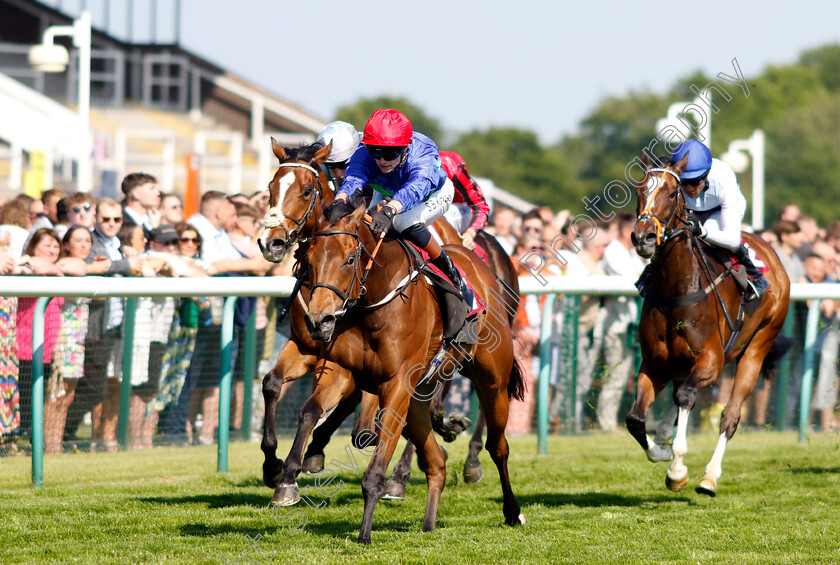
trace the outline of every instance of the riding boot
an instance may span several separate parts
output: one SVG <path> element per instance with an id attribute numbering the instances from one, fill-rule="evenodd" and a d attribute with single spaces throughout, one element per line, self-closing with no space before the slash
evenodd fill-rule
<path id="1" fill-rule="evenodd" d="M 465 282 L 461 277 L 459 272 L 445 251 L 441 250 L 440 255 L 435 259 L 431 260 L 431 263 L 442 271 L 459 291 L 463 300 L 470 306 L 473 302 L 473 292 L 467 286 Z"/>
<path id="2" fill-rule="evenodd" d="M 749 278 L 753 293 L 753 298 L 760 298 L 769 285 L 766 279 L 757 269 L 750 258 L 746 246 L 742 243 L 736 251 L 732 254 L 744 267 Z"/>

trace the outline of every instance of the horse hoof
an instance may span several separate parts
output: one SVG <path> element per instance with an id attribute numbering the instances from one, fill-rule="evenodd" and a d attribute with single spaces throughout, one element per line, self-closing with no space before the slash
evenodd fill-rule
<path id="1" fill-rule="evenodd" d="M 309 457 L 304 460 L 301 469 L 302 472 L 309 475 L 314 475 L 319 473 L 324 470 L 324 460 L 325 458 L 323 454 L 317 454 Z"/>
<path id="2" fill-rule="evenodd" d="M 400 501 L 405 499 L 405 493 L 406 489 L 405 485 L 398 482 L 388 481 L 385 486 L 385 491 L 382 497 L 382 500 L 400 500 Z"/>
<path id="3" fill-rule="evenodd" d="M 524 514 L 520 513 L 519 515 L 511 519 L 506 520 L 506 524 L 511 527 L 515 526 L 528 524 L 528 520 L 525 518 Z"/>
<path id="4" fill-rule="evenodd" d="M 689 478 L 687 472 L 685 476 L 681 479 L 675 480 L 670 477 L 666 475 L 666 485 L 668 489 L 674 492 L 679 492 L 683 490 L 686 486 L 688 482 Z"/>
<path id="5" fill-rule="evenodd" d="M 484 474 L 483 469 L 480 463 L 474 466 L 465 466 L 463 474 L 464 479 L 465 483 L 470 484 L 475 484 L 479 482 L 483 479 Z"/>
<path id="6" fill-rule="evenodd" d="M 698 484 L 695 490 L 698 494 L 702 494 L 707 495 L 710 497 L 715 497 L 717 488 L 716 483 L 714 480 L 707 477 L 704 477 Z"/>
<path id="7" fill-rule="evenodd" d="M 276 488 L 275 494 L 271 502 L 271 506 L 276 507 L 283 507 L 295 505 L 301 498 L 297 483 L 286 485 L 281 485 Z"/>

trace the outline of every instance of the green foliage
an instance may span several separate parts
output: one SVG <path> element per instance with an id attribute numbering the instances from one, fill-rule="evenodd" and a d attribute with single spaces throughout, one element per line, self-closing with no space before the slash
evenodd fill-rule
<path id="1" fill-rule="evenodd" d="M 492 127 L 486 130 L 469 132 L 458 137 L 451 148 L 463 156 L 472 175 L 491 178 L 500 187 L 538 205 L 550 205 L 556 209 L 573 207 L 582 194 L 571 168 L 562 156 L 553 153 L 542 147 L 534 133 L 526 130 Z"/>
<path id="2" fill-rule="evenodd" d="M 396 97 L 382 96 L 375 98 L 364 98 L 354 103 L 340 107 L 337 111 L 335 119 L 345 121 L 354 125 L 360 133 L 371 116 L 377 109 L 390 108 L 398 110 L 405 114 L 411 122 L 413 130 L 423 133 L 439 144 L 442 142 L 443 130 L 438 120 L 430 116 L 422 109 L 403 97 Z"/>
<path id="3" fill-rule="evenodd" d="M 458 135 L 451 148 L 463 154 L 472 173 L 492 178 L 498 186 L 532 202 L 582 212 L 581 197 L 599 195 L 610 181 L 625 179 L 625 166 L 654 142 L 654 154 L 668 154 L 663 143 L 654 141 L 656 120 L 665 116 L 670 103 L 694 100 L 693 88 L 716 87 L 711 96 L 717 111 L 712 117 L 712 154 L 719 157 L 734 139 L 746 139 L 758 128 L 766 133 L 766 161 L 765 224 L 771 224 L 783 203 L 796 202 L 805 214 L 814 215 L 822 225 L 840 217 L 840 192 L 836 188 L 840 172 L 840 44 L 835 43 L 805 51 L 794 65 L 768 66 L 758 76 L 746 77 L 748 97 L 740 86 L 696 71 L 679 80 L 666 95 L 634 90 L 622 97 L 612 97 L 602 101 L 581 121 L 579 133 L 566 137 L 551 147 L 542 146 L 533 132 L 515 128 L 490 127 Z M 440 139 L 441 125 L 406 99 L 385 97 L 357 102 L 340 110 L 338 117 L 362 127 L 375 108 L 392 106 L 405 111 L 418 130 L 428 133 L 443 149 L 447 144 Z M 749 202 L 752 190 L 751 174 L 739 174 L 739 183 Z M 718 71 L 735 77 L 733 66 Z"/>

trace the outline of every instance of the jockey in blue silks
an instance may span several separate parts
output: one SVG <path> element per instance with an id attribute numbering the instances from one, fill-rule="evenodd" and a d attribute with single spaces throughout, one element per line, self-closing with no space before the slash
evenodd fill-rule
<path id="1" fill-rule="evenodd" d="M 348 161 L 343 183 L 334 201 L 326 211 L 327 218 L 332 222 L 354 210 L 349 200 L 360 190 L 370 187 L 375 191 L 369 209 L 373 210 L 378 203 L 387 202 L 371 215 L 371 231 L 382 233 L 393 227 L 403 237 L 428 253 L 432 264 L 439 268 L 453 283 L 468 304 L 472 304 L 472 295 L 449 257 L 430 233 L 428 226 L 443 216 L 453 201 L 454 186 L 442 168 L 437 145 L 425 135 L 413 131 L 409 119 L 396 109 L 382 109 L 376 111 L 365 126 L 362 145 Z"/>
<path id="2" fill-rule="evenodd" d="M 746 209 L 746 201 L 740 190 L 734 171 L 728 165 L 717 159 L 713 159 L 709 150 L 704 144 L 696 140 L 688 140 L 679 145 L 671 157 L 671 164 L 675 164 L 688 155 L 686 166 L 680 176 L 680 186 L 685 199 L 686 209 L 693 211 L 696 218 L 692 223 L 692 232 L 709 243 L 728 250 L 745 268 L 752 281 L 753 297 L 759 298 L 767 288 L 769 284 L 752 262 L 745 246 L 741 241 L 741 225 Z"/>

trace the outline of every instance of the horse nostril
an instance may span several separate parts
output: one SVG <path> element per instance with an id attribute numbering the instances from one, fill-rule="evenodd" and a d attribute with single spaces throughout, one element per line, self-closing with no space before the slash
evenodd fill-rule
<path id="1" fill-rule="evenodd" d="M 319 321 L 319 327 L 325 330 L 330 328 L 334 324 L 335 320 L 335 316 L 331 315 L 326 315 Z"/>
<path id="2" fill-rule="evenodd" d="M 284 241 L 278 238 L 273 238 L 268 240 L 267 245 L 269 249 L 276 250 L 284 248 Z"/>
<path id="3" fill-rule="evenodd" d="M 631 242 L 634 247 L 638 245 L 638 239 L 635 233 L 632 233 L 631 236 Z"/>

